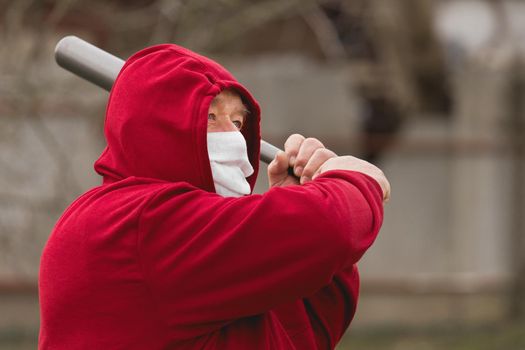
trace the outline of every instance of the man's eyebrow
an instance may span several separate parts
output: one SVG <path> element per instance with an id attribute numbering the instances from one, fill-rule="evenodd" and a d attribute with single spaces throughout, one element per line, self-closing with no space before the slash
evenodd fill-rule
<path id="1" fill-rule="evenodd" d="M 237 109 L 237 112 L 239 112 L 243 114 L 243 116 L 247 116 L 251 114 L 251 112 L 248 107 L 244 105 L 244 107 L 242 108 Z"/>

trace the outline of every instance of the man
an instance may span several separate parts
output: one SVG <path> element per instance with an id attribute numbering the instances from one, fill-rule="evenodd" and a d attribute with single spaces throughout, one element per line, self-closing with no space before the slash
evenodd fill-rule
<path id="1" fill-rule="evenodd" d="M 268 168 L 271 189 L 263 195 L 251 195 L 258 172 L 260 137 L 260 109 L 255 99 L 229 72 L 215 62 L 175 45 L 166 44 L 147 48 L 133 55 L 122 68 L 111 92 L 106 113 L 105 130 L 107 146 L 93 167 L 103 178 L 102 184 L 84 193 L 67 208 L 56 224 L 42 254 L 39 283 L 41 310 L 39 349 L 333 349 L 350 323 L 355 311 L 358 294 L 357 262 L 374 240 L 382 223 L 382 204 L 389 194 L 389 184 L 381 171 L 372 165 L 352 157 L 338 157 L 315 139 L 292 135 Z M 293 167 L 295 176 L 289 175 L 288 167 Z"/>

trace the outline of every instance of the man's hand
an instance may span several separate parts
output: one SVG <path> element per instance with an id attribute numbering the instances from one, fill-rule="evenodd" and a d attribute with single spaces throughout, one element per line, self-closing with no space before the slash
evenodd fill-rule
<path id="1" fill-rule="evenodd" d="M 319 175 L 330 170 L 348 170 L 360 172 L 373 178 L 381 187 L 383 194 L 383 201 L 388 201 L 390 197 L 390 193 L 391 189 L 389 181 L 381 170 L 381 169 L 370 163 L 361 159 L 351 156 L 343 156 L 337 157 L 328 160 L 318 168 L 312 179 L 314 179 Z"/>
<path id="2" fill-rule="evenodd" d="M 323 144 L 318 140 L 314 138 L 306 138 L 298 134 L 294 134 L 289 137 L 285 143 L 285 151 L 278 152 L 275 158 L 268 166 L 269 187 L 303 184 L 314 179 L 319 175 L 330 170 L 349 170 L 363 173 L 371 177 L 378 182 L 382 189 L 383 193 L 383 200 L 387 202 L 390 197 L 390 184 L 383 172 L 373 164 L 352 156 L 343 156 L 339 157 L 333 152 L 325 148 Z M 293 169 L 294 176 L 287 172 L 289 167 Z"/>
<path id="3" fill-rule="evenodd" d="M 268 169 L 269 187 L 280 186 L 285 186 L 295 184 L 303 184 L 311 180 L 313 176 L 323 164 L 329 159 L 337 156 L 335 153 L 325 148 L 323 144 L 318 140 L 314 138 L 307 138 L 298 134 L 292 134 L 284 144 L 285 152 L 278 152 L 274 160 L 269 164 Z M 293 168 L 293 176 L 288 173 L 288 167 Z"/>

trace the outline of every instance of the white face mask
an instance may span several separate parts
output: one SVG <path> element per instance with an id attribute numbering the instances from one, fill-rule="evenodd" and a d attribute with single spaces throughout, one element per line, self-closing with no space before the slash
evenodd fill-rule
<path id="1" fill-rule="evenodd" d="M 245 177 L 250 176 L 254 171 L 248 158 L 246 141 L 240 132 L 236 131 L 229 132 L 207 132 L 207 142 L 208 152 L 216 193 L 226 197 L 240 197 L 244 195 L 250 194 L 251 188 Z"/>

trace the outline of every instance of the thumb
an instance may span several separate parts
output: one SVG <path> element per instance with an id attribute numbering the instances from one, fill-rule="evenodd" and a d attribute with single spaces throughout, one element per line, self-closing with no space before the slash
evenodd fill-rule
<path id="1" fill-rule="evenodd" d="M 283 180 L 288 176 L 288 166 L 289 162 L 288 157 L 284 151 L 278 151 L 275 157 L 269 165 L 268 168 L 268 175 L 270 186 Z"/>

